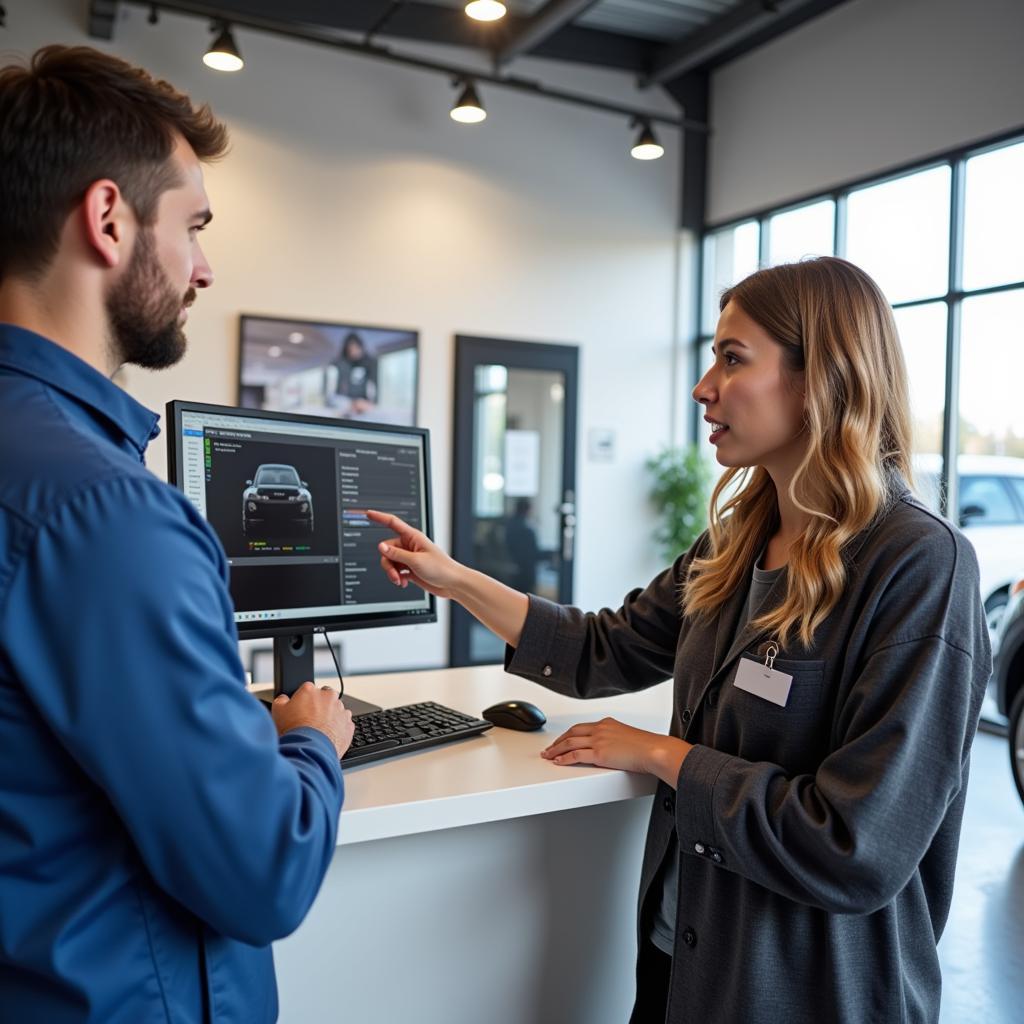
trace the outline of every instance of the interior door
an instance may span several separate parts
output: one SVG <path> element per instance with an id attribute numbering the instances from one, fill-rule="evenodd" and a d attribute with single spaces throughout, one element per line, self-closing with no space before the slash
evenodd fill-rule
<path id="1" fill-rule="evenodd" d="M 577 514 L 575 472 L 578 355 L 577 347 L 456 336 L 455 443 L 452 552 L 455 558 L 518 589 L 564 603 L 571 602 Z M 450 665 L 459 666 L 501 662 L 505 644 L 453 602 L 450 625 Z"/>

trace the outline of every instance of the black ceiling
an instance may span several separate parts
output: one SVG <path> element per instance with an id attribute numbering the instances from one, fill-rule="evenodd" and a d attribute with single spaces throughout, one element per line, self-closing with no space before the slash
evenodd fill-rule
<path id="1" fill-rule="evenodd" d="M 563 62 L 580 63 L 633 72 L 642 83 L 671 86 L 688 73 L 704 73 L 839 5 L 846 0 L 661 0 L 662 10 L 695 15 L 689 22 L 675 21 L 683 30 L 669 38 L 651 38 L 657 30 L 639 35 L 581 25 L 579 19 L 593 20 L 605 0 L 508 0 L 510 12 L 502 21 L 484 24 L 468 18 L 455 0 L 344 0 L 215 0 L 195 2 L 158 2 L 155 7 L 272 31 L 274 27 L 310 35 L 344 33 L 357 42 L 385 38 L 455 45 L 489 53 L 496 69 L 505 69 L 518 56 L 526 55 Z M 89 31 L 95 38 L 114 39 L 120 8 L 153 6 L 140 0 L 89 0 Z M 613 0 L 617 13 L 642 25 L 651 0 Z"/>

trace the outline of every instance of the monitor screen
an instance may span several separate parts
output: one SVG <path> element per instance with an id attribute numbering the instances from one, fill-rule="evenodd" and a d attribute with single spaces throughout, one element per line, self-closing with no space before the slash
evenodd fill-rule
<path id="1" fill-rule="evenodd" d="M 219 536 L 230 564 L 230 589 L 240 636 L 247 637 L 436 621 L 435 599 L 417 587 L 395 588 L 380 569 L 377 544 L 392 533 L 367 519 L 367 508 L 393 513 L 430 536 L 429 438 L 426 429 L 366 423 L 175 401 L 167 405 L 169 480 L 186 495 Z"/>

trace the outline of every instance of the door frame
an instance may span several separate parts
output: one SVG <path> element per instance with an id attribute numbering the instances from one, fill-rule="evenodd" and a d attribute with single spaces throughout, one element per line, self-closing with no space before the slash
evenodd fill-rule
<path id="1" fill-rule="evenodd" d="M 452 556 L 467 565 L 473 557 L 473 490 L 472 486 L 475 402 L 475 368 L 479 365 L 497 364 L 516 369 L 562 372 L 564 376 L 563 420 L 563 467 L 562 496 L 571 491 L 576 496 L 576 453 L 578 398 L 579 349 L 578 345 L 529 342 L 464 335 L 455 335 L 455 365 L 452 496 Z M 470 615 L 452 601 L 449 618 L 449 665 L 453 667 L 475 664 L 470 658 Z M 572 602 L 574 557 L 563 565 L 560 577 L 559 602 Z"/>

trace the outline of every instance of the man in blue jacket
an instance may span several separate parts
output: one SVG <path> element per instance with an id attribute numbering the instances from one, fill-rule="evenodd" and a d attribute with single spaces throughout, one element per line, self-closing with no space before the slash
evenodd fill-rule
<path id="1" fill-rule="evenodd" d="M 339 759 L 352 739 L 351 716 L 333 694 L 306 684 L 291 700 L 279 698 L 271 719 L 245 690 L 222 547 L 188 500 L 144 469 L 143 451 L 157 433 L 156 418 L 108 379 L 120 364 L 167 367 L 182 357 L 188 305 L 213 279 L 197 238 L 210 217 L 200 164 L 226 151 L 226 130 L 209 111 L 137 68 L 87 48 L 46 47 L 25 67 L 0 68 L 0 1022 L 256 1023 L 276 1020 L 277 1002 L 270 943 L 294 930 L 312 904 L 333 853 L 343 788 Z"/>

